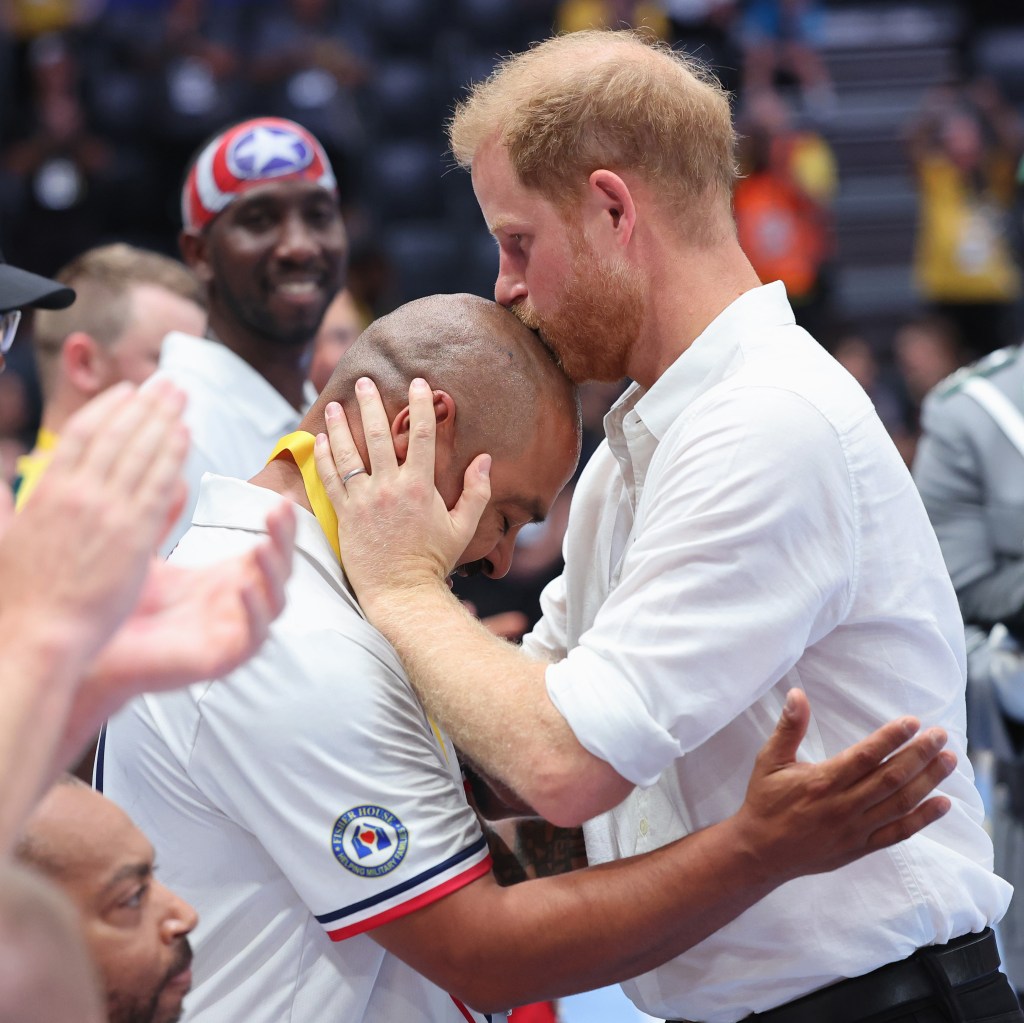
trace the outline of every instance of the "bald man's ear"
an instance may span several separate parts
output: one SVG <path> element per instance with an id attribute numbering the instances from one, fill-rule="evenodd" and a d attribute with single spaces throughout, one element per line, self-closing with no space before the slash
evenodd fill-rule
<path id="1" fill-rule="evenodd" d="M 433 404 L 436 427 L 436 447 L 439 450 L 452 447 L 454 441 L 456 406 L 454 399 L 444 390 L 433 390 Z M 409 441 L 410 410 L 407 404 L 393 419 L 391 427 L 391 435 L 399 463 L 403 463 L 407 457 Z"/>

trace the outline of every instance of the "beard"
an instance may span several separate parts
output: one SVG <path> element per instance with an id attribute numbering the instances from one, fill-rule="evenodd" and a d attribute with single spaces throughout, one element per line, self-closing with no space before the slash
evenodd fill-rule
<path id="1" fill-rule="evenodd" d="M 159 1001 L 162 993 L 169 981 L 187 968 L 192 962 L 192 952 L 189 942 L 182 936 L 176 950 L 174 961 L 153 989 L 142 991 L 125 992 L 113 991 L 108 987 L 107 998 L 109 1023 L 172 1023 L 179 1019 L 182 1010 L 180 1004 L 170 1010 L 172 1014 L 160 1013 Z"/>
<path id="2" fill-rule="evenodd" d="M 635 268 L 602 260 L 586 244 L 580 231 L 572 239 L 572 261 L 553 312 L 541 315 L 527 301 L 514 304 L 510 309 L 524 325 L 538 332 L 542 340 L 553 352 L 566 375 L 576 384 L 592 381 L 615 382 L 626 376 L 628 363 L 643 324 L 645 309 L 643 278 Z"/>

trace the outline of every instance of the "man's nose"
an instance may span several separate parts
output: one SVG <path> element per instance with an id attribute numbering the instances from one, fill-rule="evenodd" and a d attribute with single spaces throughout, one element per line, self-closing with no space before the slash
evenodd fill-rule
<path id="1" fill-rule="evenodd" d="M 198 915 L 195 909 L 187 902 L 161 885 L 161 889 L 167 900 L 167 908 L 162 923 L 163 939 L 169 943 L 191 932 L 195 927 L 198 921 Z"/>
<path id="2" fill-rule="evenodd" d="M 320 244 L 314 232 L 301 215 L 294 214 L 285 218 L 281 226 L 280 236 L 276 248 L 276 253 L 279 258 L 295 262 L 303 262 L 316 256 L 320 248 Z"/>
<path id="3" fill-rule="evenodd" d="M 488 556 L 484 558 L 484 572 L 489 578 L 496 579 L 503 578 L 510 571 L 515 545 L 515 533 L 503 537 Z"/>
<path id="4" fill-rule="evenodd" d="M 507 261 L 502 257 L 500 263 L 494 291 L 495 301 L 502 306 L 508 307 L 526 298 L 528 292 L 521 274 L 509 267 Z"/>

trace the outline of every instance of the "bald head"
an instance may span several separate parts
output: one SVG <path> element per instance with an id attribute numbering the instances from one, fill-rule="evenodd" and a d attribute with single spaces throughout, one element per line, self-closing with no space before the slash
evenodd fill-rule
<path id="1" fill-rule="evenodd" d="M 563 416 L 578 421 L 577 392 L 538 337 L 507 310 L 486 299 L 466 294 L 430 296 L 407 304 L 372 323 L 346 353 L 307 417 L 304 427 L 314 433 L 324 430 L 324 409 L 329 401 L 341 402 L 353 428 L 360 422 L 353 393 L 356 380 L 365 375 L 375 381 L 391 418 L 407 404 L 409 383 L 418 376 L 426 379 L 435 390 L 445 390 L 455 401 L 460 444 L 501 457 L 517 453 L 549 416 Z"/>

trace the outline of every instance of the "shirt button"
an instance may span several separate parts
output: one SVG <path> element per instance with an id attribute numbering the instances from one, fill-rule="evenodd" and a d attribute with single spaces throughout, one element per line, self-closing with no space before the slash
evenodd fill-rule
<path id="1" fill-rule="evenodd" d="M 639 824 L 639 829 L 640 835 L 646 837 L 649 831 L 649 825 L 648 821 L 646 817 L 641 817 Z"/>

